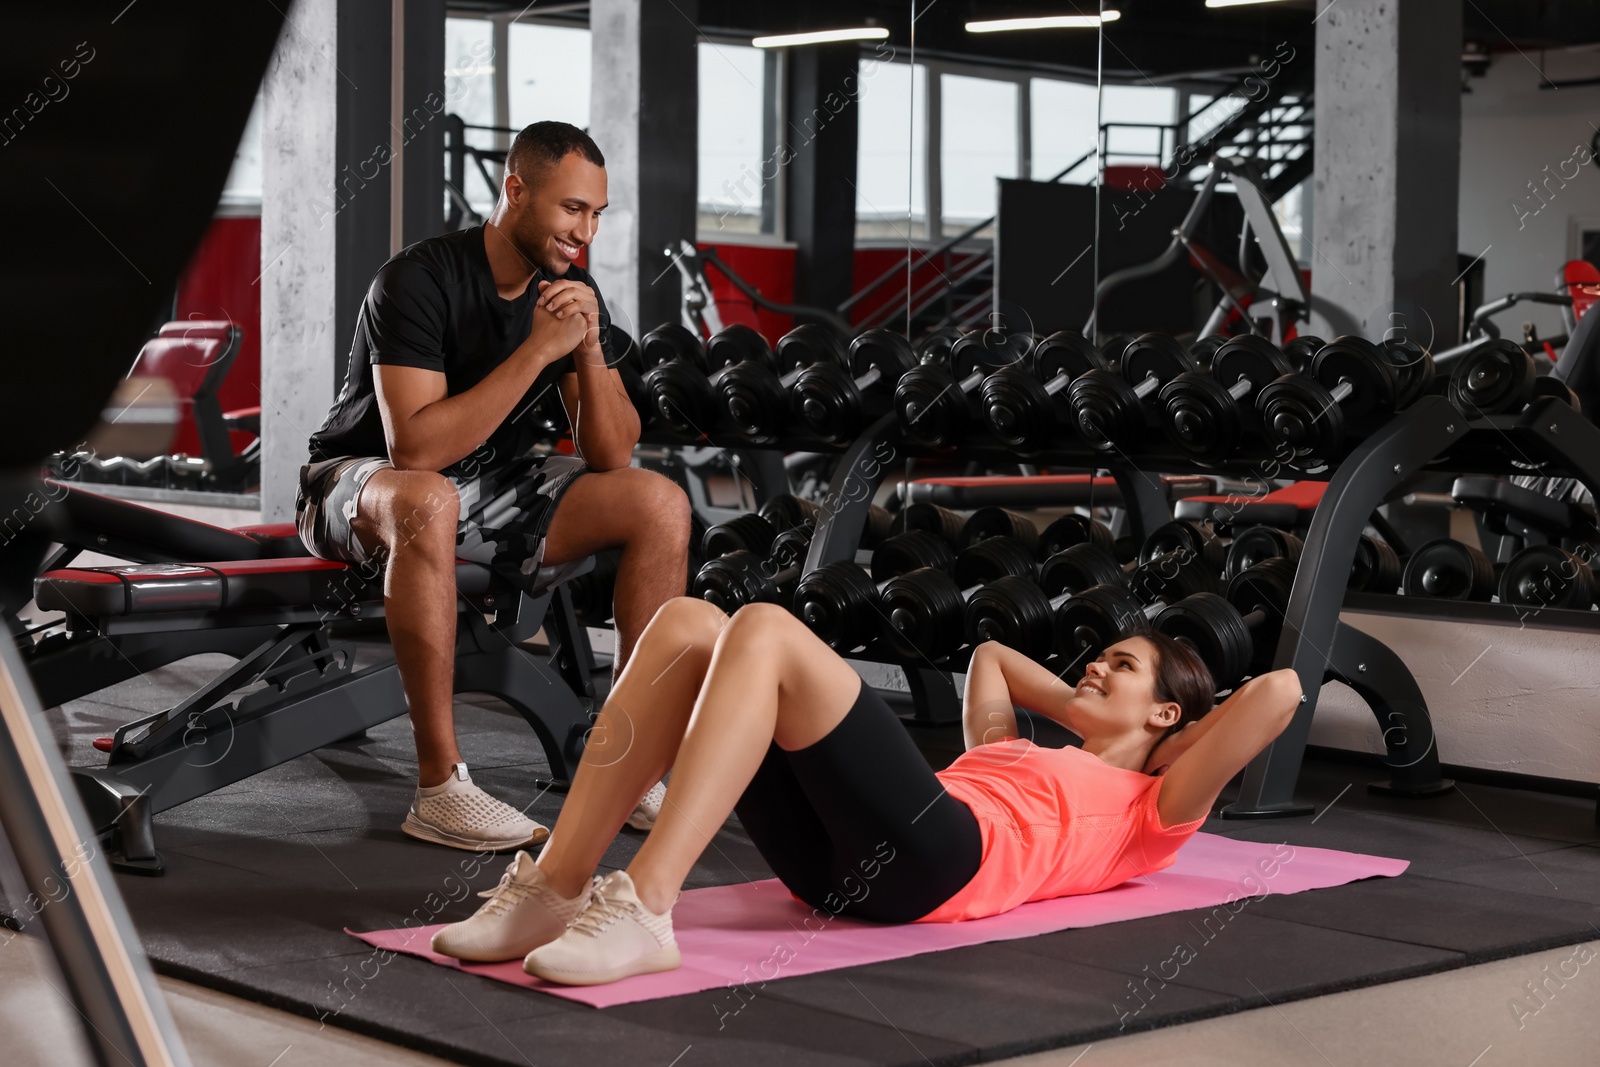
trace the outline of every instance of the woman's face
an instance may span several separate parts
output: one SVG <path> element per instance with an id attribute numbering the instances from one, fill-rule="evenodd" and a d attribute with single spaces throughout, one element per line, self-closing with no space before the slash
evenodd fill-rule
<path id="1" fill-rule="evenodd" d="M 1151 643 L 1142 638 L 1130 638 L 1107 647 L 1098 659 L 1088 664 L 1066 707 L 1069 723 L 1074 732 L 1084 738 L 1129 732 L 1145 725 L 1169 725 L 1177 719 L 1175 703 L 1158 704 L 1155 695 L 1157 652 Z"/>

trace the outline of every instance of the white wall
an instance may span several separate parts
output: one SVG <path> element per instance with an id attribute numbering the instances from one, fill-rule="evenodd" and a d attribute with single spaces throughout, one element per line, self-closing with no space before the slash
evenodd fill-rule
<path id="1" fill-rule="evenodd" d="M 1600 76 L 1600 49 L 1589 47 L 1569 51 L 1521 54 L 1513 51 L 1496 54 L 1486 77 L 1470 79 L 1472 92 L 1462 97 L 1459 249 L 1470 256 L 1489 249 L 1485 257 L 1485 301 L 1516 291 L 1553 290 L 1555 273 L 1567 259 L 1579 257 L 1575 231 L 1579 219 L 1600 230 L 1600 162 L 1583 163 L 1600 115 L 1600 85 L 1540 91 L 1539 63 L 1552 81 Z M 1534 321 L 1541 337 L 1564 333 L 1559 307 L 1523 304 L 1496 317 L 1504 335 L 1517 337 L 1523 321 Z"/>

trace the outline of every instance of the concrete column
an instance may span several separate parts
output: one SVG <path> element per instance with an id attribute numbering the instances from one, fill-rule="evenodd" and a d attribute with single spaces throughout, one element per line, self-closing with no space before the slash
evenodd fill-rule
<path id="1" fill-rule="evenodd" d="M 1437 348 L 1455 343 L 1458 199 L 1462 9 L 1461 0 L 1342 0 L 1323 7 L 1316 24 L 1314 205 L 1316 213 L 1315 246 L 1311 256 L 1314 331 L 1327 335 L 1355 331 L 1371 339 L 1400 335 Z"/>
<path id="2" fill-rule="evenodd" d="M 404 0 L 404 120 L 400 124 L 404 133 L 403 228 L 402 247 L 443 232 L 445 164 L 443 115 L 454 107 L 462 91 L 445 78 L 445 0 Z M 506 63 L 505 55 L 487 57 L 486 63 Z"/>
<path id="3" fill-rule="evenodd" d="M 308 435 L 321 424 L 335 394 L 335 229 L 331 197 L 325 195 L 338 167 L 335 123 L 312 118 L 335 113 L 340 75 L 335 65 L 338 0 L 298 0 L 293 10 L 293 24 L 280 35 L 264 81 L 262 133 L 263 192 L 261 226 L 261 263 L 262 520 L 269 523 L 292 519 L 298 467 L 306 460 Z M 387 83 L 374 90 L 387 93 Z"/>
<path id="4" fill-rule="evenodd" d="M 791 48 L 785 58 L 788 70 L 787 119 L 788 238 L 796 243 L 795 302 L 832 309 L 847 300 L 852 290 L 859 125 L 857 101 L 860 47 L 855 41 Z"/>
<path id="5" fill-rule="evenodd" d="M 360 308 L 375 272 L 391 255 L 390 174 L 394 151 L 406 137 L 415 172 L 425 175 L 441 150 L 427 147 L 426 131 L 438 138 L 445 102 L 441 93 L 409 110 L 396 131 L 391 88 L 391 6 L 356 0 L 303 0 L 295 7 L 294 28 L 282 34 L 265 81 L 263 131 L 262 277 L 262 521 L 283 521 L 292 517 L 298 467 L 306 460 L 308 435 L 321 425 L 342 382 Z M 433 66 L 442 81 L 442 17 Z M 412 37 L 424 49 L 427 34 L 419 29 Z M 435 0 L 408 0 L 422 8 Z M 407 78 L 406 103 L 414 88 Z"/>
<path id="6" fill-rule="evenodd" d="M 590 133 L 607 160 L 609 205 L 589 253 L 589 266 L 617 323 L 636 337 L 663 322 L 681 319 L 681 287 L 662 249 L 696 237 L 698 134 L 697 0 L 598 0 L 590 6 L 592 73 Z"/>

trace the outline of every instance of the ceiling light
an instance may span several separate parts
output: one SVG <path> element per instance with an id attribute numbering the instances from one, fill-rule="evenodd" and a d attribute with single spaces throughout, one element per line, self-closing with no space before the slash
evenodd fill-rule
<path id="1" fill-rule="evenodd" d="M 1120 12 L 1114 9 L 1107 9 L 1100 15 L 1073 15 L 1018 18 L 968 22 L 965 27 L 968 32 L 979 33 L 1058 28 L 1097 28 L 1104 22 L 1115 21 L 1120 18 Z"/>
<path id="2" fill-rule="evenodd" d="M 1219 8 L 1277 2 L 1282 2 L 1282 0 L 1206 0 L 1205 6 L 1208 8 Z"/>
<path id="3" fill-rule="evenodd" d="M 753 46 L 759 48 L 775 48 L 854 40 L 886 39 L 889 35 L 888 29 L 879 27 L 860 27 L 843 29 L 758 37 L 750 41 Z"/>

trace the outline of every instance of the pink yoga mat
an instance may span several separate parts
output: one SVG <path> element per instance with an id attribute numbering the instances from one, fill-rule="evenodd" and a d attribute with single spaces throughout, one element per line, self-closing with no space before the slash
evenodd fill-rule
<path id="1" fill-rule="evenodd" d="M 677 970 L 591 987 L 561 987 L 524 974 L 520 960 L 496 964 L 466 964 L 432 953 L 427 946 L 438 926 L 350 934 L 380 949 L 417 956 L 439 964 L 598 1007 L 604 1007 L 896 959 L 944 949 L 1019 938 L 1225 903 L 1266 894 L 1289 894 L 1345 884 L 1366 878 L 1398 876 L 1410 861 L 1326 849 L 1240 841 L 1198 832 L 1183 846 L 1171 867 L 1096 894 L 1031 903 L 999 916 L 958 923 L 884 925 L 816 912 L 800 903 L 775 879 L 684 892 L 674 910 L 674 925 L 683 963 Z"/>

